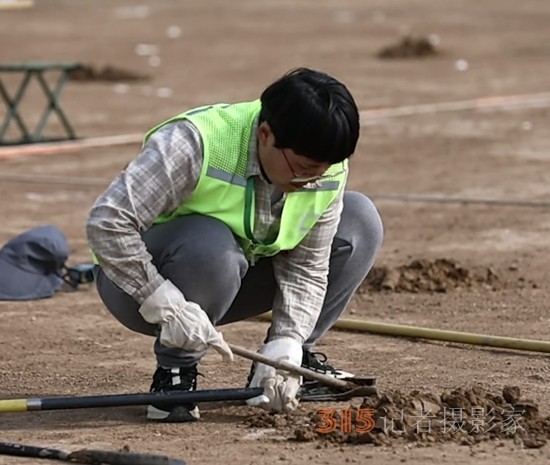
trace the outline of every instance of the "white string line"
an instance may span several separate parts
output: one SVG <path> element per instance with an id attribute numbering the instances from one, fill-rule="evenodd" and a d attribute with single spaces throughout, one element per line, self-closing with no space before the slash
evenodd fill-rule
<path id="1" fill-rule="evenodd" d="M 15 182 L 21 182 L 41 184 L 73 185 L 82 186 L 99 186 L 106 187 L 113 179 L 101 178 L 69 177 L 61 176 L 36 175 L 28 174 L 20 174 L 0 173 L 0 181 Z"/>
<path id="2" fill-rule="evenodd" d="M 542 108 L 550 106 L 550 92 L 544 93 L 504 96 L 485 97 L 467 100 L 442 102 L 375 109 L 368 109 L 360 112 L 361 124 L 366 125 L 378 123 L 381 120 L 388 118 L 454 111 L 477 110 L 503 109 L 526 108 Z"/>
<path id="3" fill-rule="evenodd" d="M 59 142 L 52 142 L 0 147 L 0 159 L 12 158 L 22 156 L 56 154 L 74 152 L 88 148 L 93 148 L 109 146 L 139 144 L 143 142 L 144 134 L 126 134 L 120 135 L 83 139 Z"/>
<path id="4" fill-rule="evenodd" d="M 550 106 L 550 92 L 542 93 L 506 96 L 483 97 L 469 100 L 441 102 L 375 109 L 368 109 L 360 111 L 361 125 L 375 124 L 384 119 L 389 118 L 443 112 L 473 110 L 526 108 L 538 107 L 542 108 Z M 72 152 L 88 148 L 107 146 L 135 144 L 143 142 L 143 134 L 127 134 L 125 135 L 118 135 L 52 143 L 34 144 L 28 144 L 21 146 L 0 147 L 0 158 L 10 158 L 23 155 L 35 155 Z"/>
<path id="5" fill-rule="evenodd" d="M 375 193 L 371 194 L 366 194 L 372 199 L 402 202 L 416 202 L 464 204 L 478 204 L 502 206 L 537 207 L 547 208 L 550 207 L 550 202 L 544 201 L 513 199 L 473 198 L 440 195 L 424 194 L 402 194 L 396 193 L 378 194 Z M 82 186 L 105 187 L 113 180 L 108 178 L 92 178 L 37 175 L 0 173 L 0 181 L 15 182 L 21 182 L 37 184 L 46 184 L 67 185 Z"/>
<path id="6" fill-rule="evenodd" d="M 452 111 L 544 107 L 550 106 L 550 93 L 538 93 L 521 95 L 488 97 L 459 101 L 442 102 L 376 109 L 369 109 L 361 111 L 362 125 L 372 124 L 379 120 L 387 118 Z M 67 152 L 87 148 L 125 144 L 141 143 L 143 135 L 139 134 L 128 134 L 124 135 L 94 138 L 58 143 L 37 144 L 23 147 L 10 148 L 0 148 L 0 159 L 20 155 Z M 473 204 L 486 204 L 506 206 L 550 207 L 550 202 L 514 199 L 466 198 L 462 197 L 414 194 L 371 194 L 371 198 L 383 200 L 413 202 L 427 202 Z M 104 186 L 109 183 L 110 179 L 10 174 L 0 174 L 0 180 L 15 182 L 23 182 L 74 185 Z"/>
<path id="7" fill-rule="evenodd" d="M 379 194 L 366 194 L 372 199 L 376 199 L 389 201 L 408 202 L 446 203 L 459 204 L 477 204 L 501 206 L 534 207 L 539 207 L 546 208 L 550 207 L 550 201 L 544 201 L 516 199 L 474 198 L 427 194 L 401 194 L 397 193 Z"/>

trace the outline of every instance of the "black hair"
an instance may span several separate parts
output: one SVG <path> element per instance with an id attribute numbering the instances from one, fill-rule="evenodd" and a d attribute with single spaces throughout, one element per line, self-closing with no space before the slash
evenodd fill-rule
<path id="1" fill-rule="evenodd" d="M 261 96 L 262 107 L 259 119 L 268 123 L 275 137 L 275 147 L 280 148 L 289 148 L 298 154 L 319 162 L 338 163 L 349 157 L 354 153 L 359 135 L 359 114 L 355 101 L 345 85 L 327 74 L 306 68 L 299 68 L 290 71 L 265 89 Z"/>

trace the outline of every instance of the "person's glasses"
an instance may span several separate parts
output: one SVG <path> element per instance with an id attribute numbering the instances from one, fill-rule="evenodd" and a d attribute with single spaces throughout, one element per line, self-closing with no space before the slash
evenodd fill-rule
<path id="1" fill-rule="evenodd" d="M 327 175 L 302 175 L 295 172 L 286 154 L 284 149 L 280 149 L 287 164 L 290 170 L 294 177 L 289 182 L 293 184 L 307 183 L 312 182 L 318 181 L 336 176 L 342 174 L 343 170 L 333 174 Z"/>

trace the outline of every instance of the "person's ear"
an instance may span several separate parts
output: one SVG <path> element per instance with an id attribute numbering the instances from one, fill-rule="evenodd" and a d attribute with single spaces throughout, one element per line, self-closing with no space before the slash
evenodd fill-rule
<path id="1" fill-rule="evenodd" d="M 258 130 L 258 140 L 260 145 L 265 146 L 268 144 L 268 140 L 271 134 L 271 130 L 268 123 L 264 121 L 259 125 Z"/>

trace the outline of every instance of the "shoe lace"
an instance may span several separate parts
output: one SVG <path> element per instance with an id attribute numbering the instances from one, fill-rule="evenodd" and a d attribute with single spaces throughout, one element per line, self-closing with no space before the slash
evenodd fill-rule
<path id="1" fill-rule="evenodd" d="M 328 357 L 324 353 L 320 352 L 316 352 L 304 350 L 303 355 L 303 359 L 302 363 L 304 367 L 317 371 L 325 373 L 337 373 L 337 371 L 334 367 L 327 363 L 326 364 Z"/>

